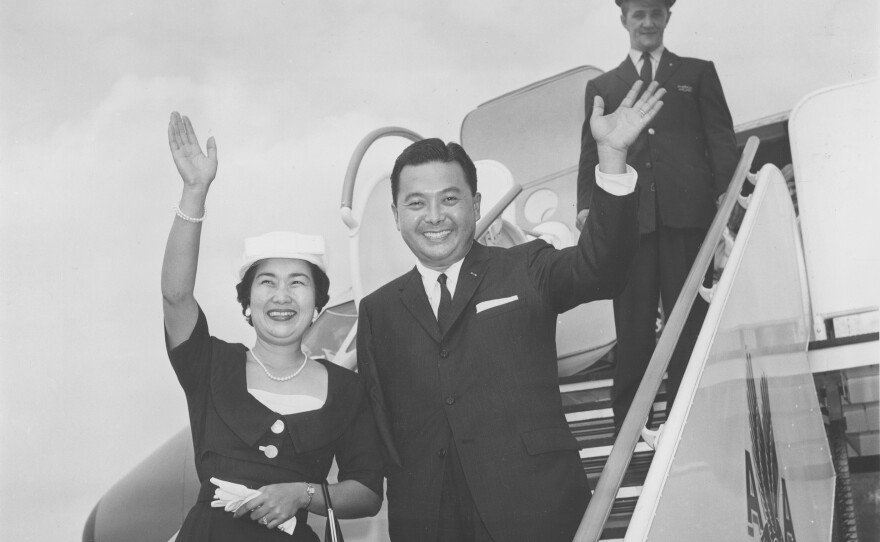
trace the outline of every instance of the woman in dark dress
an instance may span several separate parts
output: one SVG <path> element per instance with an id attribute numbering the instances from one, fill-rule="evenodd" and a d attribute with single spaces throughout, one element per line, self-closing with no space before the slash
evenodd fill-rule
<path id="1" fill-rule="evenodd" d="M 210 335 L 206 318 L 193 296 L 202 222 L 205 217 L 205 200 L 217 170 L 217 153 L 213 137 L 207 141 L 207 155 L 202 152 L 189 119 L 173 112 L 169 125 L 169 143 L 174 161 L 183 181 L 182 195 L 166 246 L 161 278 L 166 344 L 171 362 L 187 398 L 197 472 L 202 485 L 198 500 L 186 517 L 177 541 L 315 541 L 319 539 L 306 523 L 308 513 L 327 514 L 319 483 L 326 478 L 334 457 L 339 467 L 338 483 L 329 485 L 330 495 L 338 518 L 350 518 L 376 515 L 382 503 L 382 463 L 375 425 L 358 375 L 333 364 L 309 358 L 302 350 L 302 337 L 315 315 L 327 302 L 329 285 L 323 260 L 323 238 L 280 231 L 247 240 L 237 290 L 243 313 L 256 334 L 254 347 L 227 343 Z M 211 506 L 217 487 L 212 479 L 239 484 L 260 492 L 233 511 Z M 295 516 L 297 521 L 291 536 L 278 528 Z"/>

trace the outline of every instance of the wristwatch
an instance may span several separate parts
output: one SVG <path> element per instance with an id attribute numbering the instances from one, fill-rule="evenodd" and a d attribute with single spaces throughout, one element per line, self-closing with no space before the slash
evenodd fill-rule
<path id="1" fill-rule="evenodd" d="M 307 512 L 312 502 L 312 499 L 316 491 L 314 487 L 310 482 L 306 482 L 306 493 L 308 497 L 308 504 L 304 507 Z"/>

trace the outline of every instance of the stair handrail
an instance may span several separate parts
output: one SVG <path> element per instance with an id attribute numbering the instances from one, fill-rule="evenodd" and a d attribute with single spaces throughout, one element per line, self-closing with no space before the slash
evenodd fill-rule
<path id="1" fill-rule="evenodd" d="M 506 209 L 516 198 L 522 192 L 523 188 L 520 184 L 515 183 L 501 198 L 476 224 L 474 238 L 479 239 L 488 229 L 491 225 Z"/>
<path id="2" fill-rule="evenodd" d="M 620 429 L 591 499 L 575 535 L 574 542 L 598 542 L 600 538 L 638 441 L 641 430 L 644 426 L 670 360 L 707 269 L 727 224 L 728 219 L 737 200 L 758 148 L 759 139 L 752 135 L 747 141 L 726 193 L 711 225 L 657 344 L 630 408 Z"/>
<path id="3" fill-rule="evenodd" d="M 380 139 L 387 137 L 401 137 L 415 142 L 425 139 L 413 131 L 400 127 L 390 126 L 376 129 L 364 136 L 358 144 L 352 154 L 345 175 L 343 187 L 340 213 L 343 221 L 348 228 L 354 231 L 358 226 L 358 222 L 352 214 L 352 208 L 354 189 L 358 171 L 364 156 L 371 145 Z"/>

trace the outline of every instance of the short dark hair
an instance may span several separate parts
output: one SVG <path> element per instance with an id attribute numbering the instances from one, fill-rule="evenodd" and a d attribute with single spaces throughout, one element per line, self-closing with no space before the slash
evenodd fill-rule
<path id="1" fill-rule="evenodd" d="M 459 164 L 464 172 L 466 181 L 473 196 L 477 191 L 477 177 L 475 165 L 471 159 L 460 145 L 454 142 L 444 143 L 440 138 L 431 138 L 422 140 L 412 144 L 402 151 L 396 160 L 391 175 L 392 204 L 396 204 L 399 188 L 400 174 L 405 166 L 415 166 L 433 162 L 448 163 L 454 162 Z"/>
<path id="2" fill-rule="evenodd" d="M 330 284 L 329 277 L 316 265 L 310 262 L 306 262 L 309 266 L 311 271 L 315 293 L 315 307 L 319 313 L 325 307 L 329 300 L 329 288 Z M 236 286 L 237 296 L 237 301 L 242 305 L 242 312 L 249 324 L 253 327 L 251 318 L 246 315 L 246 311 L 250 304 L 250 293 L 257 269 L 259 265 L 263 260 L 259 260 L 249 267 L 242 279 Z"/>

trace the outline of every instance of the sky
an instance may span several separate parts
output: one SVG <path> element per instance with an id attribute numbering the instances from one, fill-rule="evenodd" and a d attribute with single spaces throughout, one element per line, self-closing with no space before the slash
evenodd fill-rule
<path id="1" fill-rule="evenodd" d="M 209 199 L 196 293 L 218 337 L 251 345 L 253 339 L 234 302 L 233 271 L 244 237 L 280 228 L 325 235 L 328 243 L 332 294 L 349 286 L 346 232 L 338 215 L 342 181 L 351 152 L 362 137 L 375 128 L 394 125 L 448 140 L 458 140 L 460 122 L 469 111 L 496 96 L 583 64 L 611 69 L 623 59 L 629 44 L 612 0 L 501 1 L 281 0 L 252 1 L 80 0 L 65 2 L 0 0 L 0 432 L 1 540 L 79 540 L 87 514 L 109 487 L 187 422 L 185 402 L 164 353 L 159 281 L 162 252 L 181 186 L 167 147 L 167 119 L 173 110 L 189 115 L 202 142 L 216 138 L 220 165 Z M 675 5 L 665 44 L 680 55 L 714 59 L 736 124 L 791 109 L 801 96 L 830 85 L 878 75 L 877 4 L 872 0 L 719 0 L 698 2 L 683 0 Z M 383 143 L 364 164 L 367 171 L 387 171 L 404 141 Z"/>

